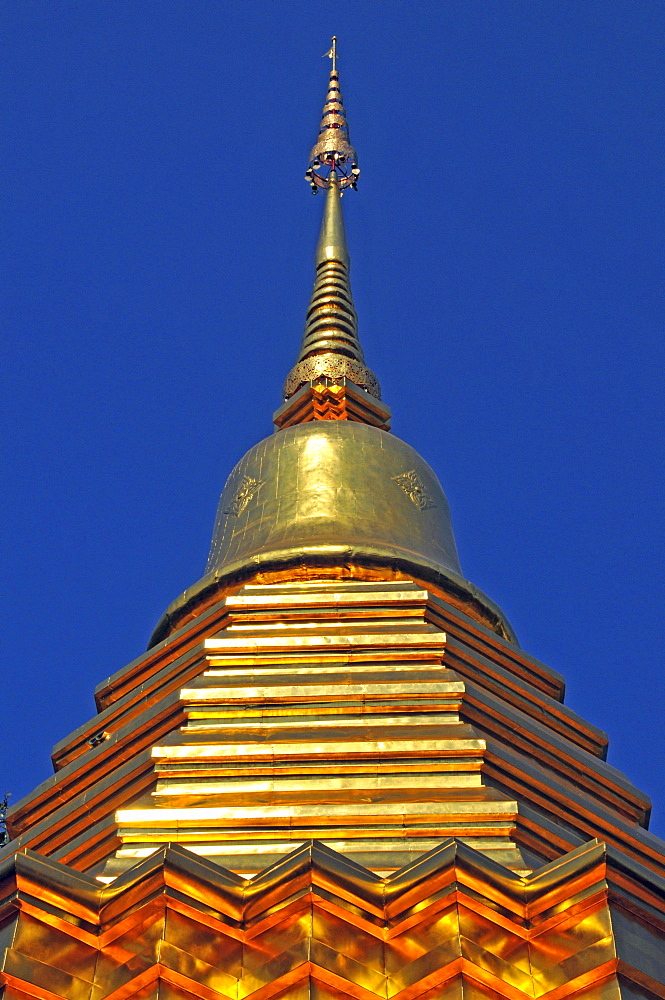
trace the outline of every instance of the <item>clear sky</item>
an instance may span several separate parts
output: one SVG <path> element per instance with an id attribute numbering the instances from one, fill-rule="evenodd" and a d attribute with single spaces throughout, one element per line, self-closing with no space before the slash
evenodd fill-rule
<path id="1" fill-rule="evenodd" d="M 302 180 L 327 84 L 329 35 L 338 34 L 342 89 L 362 172 L 359 191 L 344 198 L 361 340 L 394 414 L 394 432 L 417 448 L 436 470 L 450 501 L 463 571 L 505 610 L 525 649 L 567 676 L 567 704 L 610 734 L 610 760 L 655 799 L 653 830 L 665 835 L 663 432 L 665 5 L 661 0 L 342 0 L 318 4 L 296 0 L 4 0 L 0 9 L 3 373 L 1 401 L 3 468 L 3 731 L 0 788 L 17 799 L 50 774 L 50 746 L 92 716 L 94 685 L 142 652 L 157 620 L 171 600 L 203 574 L 218 495 L 237 458 L 270 431 L 283 377 L 296 357 L 313 276 L 312 258 L 322 205 Z"/>

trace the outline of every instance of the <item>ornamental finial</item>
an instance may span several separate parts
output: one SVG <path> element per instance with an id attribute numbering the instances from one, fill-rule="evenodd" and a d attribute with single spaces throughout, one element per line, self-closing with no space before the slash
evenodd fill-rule
<path id="1" fill-rule="evenodd" d="M 332 36 L 332 43 L 331 47 L 328 52 L 324 54 L 323 58 L 329 57 L 332 61 L 332 72 L 335 73 L 336 71 L 336 65 L 337 53 L 336 48 L 337 40 L 336 36 Z"/>
<path id="2" fill-rule="evenodd" d="M 328 91 L 323 110 L 318 140 L 310 152 L 309 163 L 305 178 L 310 184 L 314 193 L 320 188 L 329 188 L 332 173 L 336 176 L 340 190 L 350 186 L 355 189 L 360 171 L 358 167 L 356 150 L 349 144 L 349 134 L 345 110 L 343 106 L 337 67 L 337 38 L 333 35 L 331 47 L 324 57 L 329 57 L 332 61 Z"/>
<path id="3" fill-rule="evenodd" d="M 341 200 L 344 187 L 355 187 L 359 172 L 355 150 L 348 143 L 348 131 L 337 74 L 337 40 L 333 36 L 331 49 L 324 55 L 332 60 L 328 95 L 323 111 L 319 140 L 312 150 L 306 176 L 315 194 L 320 187 L 326 191 L 322 223 L 315 258 L 315 282 L 306 316 L 304 333 L 299 354 L 285 381 L 283 393 L 284 403 L 272 417 L 277 427 L 283 429 L 311 420 L 356 420 L 386 430 L 390 427 L 390 410 L 382 403 L 379 383 L 375 375 L 366 365 L 358 336 L 357 317 L 353 303 L 349 276 L 350 262 L 346 239 Z"/>

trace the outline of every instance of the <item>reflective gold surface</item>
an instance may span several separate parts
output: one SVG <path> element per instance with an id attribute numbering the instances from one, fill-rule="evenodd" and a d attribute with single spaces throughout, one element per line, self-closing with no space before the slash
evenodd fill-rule
<path id="1" fill-rule="evenodd" d="M 339 383 L 349 379 L 372 397 L 381 399 L 380 385 L 373 372 L 365 366 L 357 331 L 357 318 L 353 304 L 349 279 L 349 258 L 341 202 L 342 188 L 355 186 L 359 172 L 355 150 L 348 143 L 348 131 L 336 68 L 333 68 L 318 141 L 311 151 L 307 177 L 315 193 L 320 188 L 327 189 L 321 230 L 315 256 L 316 278 L 307 314 L 302 346 L 295 365 L 288 374 L 284 387 L 284 396 L 287 400 L 303 385 L 324 377 Z M 333 53 L 337 41 L 333 38 Z"/>
<path id="2" fill-rule="evenodd" d="M 249 880 L 178 847 L 162 848 L 107 886 L 33 854 L 19 855 L 0 869 L 1 942 L 6 949 L 0 967 L 6 997 L 52 1000 L 103 1000 L 156 995 L 185 1000 L 267 1000 L 272 997 L 377 1000 L 430 1000 L 457 997 L 516 1000 L 575 997 L 593 1000 L 664 996 L 665 990 L 665 883 L 646 878 L 627 888 L 622 865 L 595 840 L 530 876 L 517 876 L 452 839 L 394 875 L 383 879 L 317 842 L 305 844 Z"/>
<path id="3" fill-rule="evenodd" d="M 318 189 L 327 187 L 332 170 L 339 174 L 339 181 L 342 187 L 356 187 L 358 177 L 360 173 L 355 149 L 349 144 L 349 134 L 345 110 L 343 105 L 337 68 L 337 39 L 333 35 L 331 48 L 328 54 L 332 60 L 332 66 L 326 99 L 323 109 L 318 139 L 310 154 L 308 168 L 305 176 L 315 194 Z"/>
<path id="4" fill-rule="evenodd" d="M 357 332 L 357 317 L 354 309 L 348 272 L 350 264 L 345 232 L 339 181 L 333 172 L 327 189 L 321 230 L 315 256 L 316 278 L 307 313 L 302 345 L 295 365 L 287 377 L 284 387 L 284 396 L 288 399 L 304 384 L 323 376 L 338 381 L 348 378 L 379 400 L 381 396 L 380 387 L 375 374 L 364 365 L 364 359 Z"/>
<path id="5" fill-rule="evenodd" d="M 256 871 L 287 853 L 295 843 L 318 837 L 363 865 L 384 873 L 409 863 L 447 837 L 457 836 L 515 871 L 524 872 L 581 841 L 566 839 L 565 827 L 616 835 L 619 817 L 641 820 L 645 805 L 628 782 L 621 786 L 603 763 L 571 745 L 584 732 L 565 709 L 525 682 L 526 675 L 544 690 L 558 692 L 560 679 L 504 642 L 491 664 L 475 652 L 487 675 L 497 673 L 496 687 L 479 689 L 469 649 L 462 660 L 459 633 L 451 640 L 428 620 L 432 611 L 440 615 L 444 607 L 414 583 L 315 582 L 246 587 L 226 599 L 226 626 L 200 643 L 199 673 L 177 692 L 183 718 L 164 740 L 154 740 L 145 785 L 117 807 L 113 828 L 119 846 L 97 872 L 111 880 L 161 843 L 176 839 L 198 853 L 244 872 Z M 541 725 L 550 712 L 551 729 Z M 420 510 L 405 492 L 405 502 Z"/>
<path id="6" fill-rule="evenodd" d="M 278 588 L 246 588 L 228 601 L 237 610 L 233 625 L 204 643 L 208 669 L 180 693 L 188 723 L 152 751 L 157 781 L 151 794 L 116 813 L 117 833 L 122 846 L 104 868 L 103 877 L 113 877 L 157 844 L 176 837 L 200 855 L 223 858 L 241 871 L 257 870 L 301 840 L 314 837 L 326 840 L 362 863 L 383 871 L 399 868 L 447 836 L 461 836 L 518 871 L 529 866 L 512 837 L 518 805 L 510 796 L 486 786 L 481 775 L 487 742 L 458 718 L 464 685 L 442 665 L 447 636 L 424 620 L 425 593 L 416 589 L 348 583 L 341 586 L 301 584 Z M 273 611 L 276 598 L 281 602 L 279 616 Z M 289 601 L 295 618 L 289 622 Z"/>
<path id="7" fill-rule="evenodd" d="M 180 838 L 194 851 L 242 871 L 256 871 L 288 852 L 297 841 L 317 836 L 376 871 L 392 870 L 436 846 L 442 837 L 457 835 L 516 871 L 534 868 L 592 836 L 601 836 L 656 872 L 665 872 L 661 843 L 638 828 L 648 814 L 648 800 L 601 760 L 607 738 L 561 705 L 562 678 L 420 587 L 406 581 L 319 580 L 243 587 L 174 637 L 98 686 L 103 713 L 57 747 L 58 758 L 69 762 L 27 800 L 14 806 L 10 820 L 17 845 L 37 848 L 78 867 L 111 879 L 163 841 Z M 234 825 L 227 812 L 236 805 L 248 811 Z M 194 809 L 214 810 L 202 825 Z M 86 742 L 103 728 L 108 740 Z"/>
<path id="8" fill-rule="evenodd" d="M 231 473 L 221 499 L 206 573 L 241 565 L 271 565 L 308 558 L 390 561 L 395 559 L 438 567 L 445 573 L 461 575 L 447 501 L 433 472 L 410 446 L 377 428 L 346 421 L 322 421 L 289 428 L 262 441 L 251 449 Z M 393 478 L 415 468 L 433 500 L 432 507 L 421 511 Z M 264 484 L 239 515 L 227 514 L 245 476 Z"/>
<path id="9" fill-rule="evenodd" d="M 368 424 L 386 431 L 390 429 L 390 409 L 377 399 L 358 387 L 351 379 L 345 376 L 332 378 L 328 376 L 317 375 L 314 381 L 309 382 L 296 391 L 273 415 L 273 422 L 280 429 L 315 420 L 350 420 Z"/>

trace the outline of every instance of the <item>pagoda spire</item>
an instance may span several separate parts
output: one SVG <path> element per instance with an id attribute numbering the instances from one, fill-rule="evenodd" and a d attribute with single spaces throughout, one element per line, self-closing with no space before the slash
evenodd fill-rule
<path id="1" fill-rule="evenodd" d="M 351 185 L 356 190 L 358 177 L 360 173 L 355 149 L 350 145 L 348 126 L 339 83 L 339 75 L 337 69 L 337 39 L 333 35 L 331 48 L 324 57 L 331 57 L 332 63 L 327 96 L 323 108 L 318 140 L 310 152 L 309 164 L 305 177 L 312 187 L 313 193 L 319 188 L 328 188 L 331 172 L 337 175 L 342 189 Z"/>
<path id="2" fill-rule="evenodd" d="M 318 139 L 310 153 L 306 178 L 315 194 L 321 189 L 326 192 L 321 229 L 315 256 L 315 282 L 306 317 L 303 339 L 296 363 L 289 373 L 284 386 L 284 397 L 287 401 L 307 385 L 349 386 L 376 401 L 380 400 L 380 386 L 374 373 L 366 366 L 358 336 L 357 316 L 354 308 L 349 277 L 350 264 L 341 201 L 345 188 L 356 188 L 360 172 L 356 152 L 349 142 L 349 132 L 339 84 L 337 65 L 337 41 L 334 36 L 328 55 L 332 61 L 328 90 L 323 109 Z M 381 427 L 386 425 L 387 414 L 382 406 Z M 368 419 L 360 416 L 348 416 L 345 409 L 343 419 Z M 325 419 L 330 417 L 311 417 L 312 410 L 306 410 L 311 416 L 302 419 Z M 376 417 L 366 421 L 376 423 Z"/>

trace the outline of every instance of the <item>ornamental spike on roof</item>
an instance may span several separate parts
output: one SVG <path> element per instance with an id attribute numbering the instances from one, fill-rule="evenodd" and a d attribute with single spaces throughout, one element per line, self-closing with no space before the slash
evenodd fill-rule
<path id="1" fill-rule="evenodd" d="M 337 69 L 337 39 L 333 35 L 331 49 L 324 55 L 331 58 L 332 62 L 328 91 L 323 108 L 319 136 L 310 153 L 308 168 L 305 176 L 315 194 L 319 188 L 327 188 L 333 175 L 337 176 L 341 190 L 350 186 L 356 189 L 359 172 L 356 150 L 349 144 L 349 131 L 339 83 L 339 75 Z"/>
<path id="2" fill-rule="evenodd" d="M 373 372 L 365 366 L 363 354 L 358 337 L 357 318 L 353 303 L 349 277 L 350 260 L 346 240 L 341 200 L 344 189 L 350 186 L 355 188 L 359 172 L 356 151 L 349 145 L 347 124 L 338 81 L 336 40 L 334 36 L 329 54 L 333 62 L 327 98 L 324 106 L 319 139 L 310 154 L 310 162 L 306 176 L 315 194 L 320 187 L 327 192 L 320 235 L 315 256 L 316 278 L 306 317 L 305 329 L 300 352 L 295 365 L 289 373 L 284 386 L 284 396 L 287 400 L 303 386 L 316 380 L 325 379 L 338 384 L 349 380 L 376 400 L 381 398 L 379 382 Z"/>

